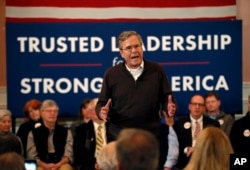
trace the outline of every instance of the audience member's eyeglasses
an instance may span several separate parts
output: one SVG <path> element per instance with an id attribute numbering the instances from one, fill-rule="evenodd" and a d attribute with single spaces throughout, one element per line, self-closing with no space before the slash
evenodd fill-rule
<path id="1" fill-rule="evenodd" d="M 205 105 L 201 103 L 197 103 L 191 102 L 190 104 L 193 106 L 197 106 L 201 107 L 205 106 Z"/>
<path id="2" fill-rule="evenodd" d="M 44 112 L 51 113 L 58 113 L 58 110 L 53 110 L 47 109 L 45 110 L 44 111 Z"/>

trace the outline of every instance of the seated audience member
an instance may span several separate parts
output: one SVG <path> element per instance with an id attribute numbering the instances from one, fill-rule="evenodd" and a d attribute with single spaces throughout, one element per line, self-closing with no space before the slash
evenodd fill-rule
<path id="1" fill-rule="evenodd" d="M 25 105 L 23 109 L 25 120 L 25 122 L 21 124 L 17 132 L 17 136 L 19 136 L 22 142 L 24 151 L 24 156 L 26 159 L 26 149 L 27 143 L 28 133 L 36 127 L 41 125 L 41 121 L 40 116 L 41 118 L 40 111 L 41 101 L 40 101 L 36 99 L 31 99 L 25 103 Z"/>
<path id="2" fill-rule="evenodd" d="M 100 151 L 96 158 L 96 166 L 95 164 L 96 170 L 117 170 L 117 164 L 116 147 L 116 143 L 117 142 L 113 141 L 104 146 Z"/>
<path id="3" fill-rule="evenodd" d="M 205 116 L 207 116 L 211 118 L 212 119 L 219 121 L 221 128 L 229 137 L 231 129 L 234 122 L 234 118 L 230 115 L 225 113 L 221 110 L 220 109 L 221 101 L 218 94 L 214 92 L 208 92 L 206 96 L 205 97 L 205 103 L 206 109 Z"/>
<path id="4" fill-rule="evenodd" d="M 248 101 L 248 111 L 245 116 L 235 121 L 235 122 L 231 130 L 230 138 L 235 154 L 247 155 L 248 157 L 250 154 L 250 96 L 249 94 Z"/>
<path id="5" fill-rule="evenodd" d="M 0 169 L 3 170 L 25 170 L 24 161 L 23 157 L 19 154 L 18 154 L 15 152 L 6 152 L 8 153 L 0 154 Z"/>
<path id="6" fill-rule="evenodd" d="M 70 130 L 61 125 L 57 124 L 57 120 L 59 108 L 56 102 L 52 100 L 46 100 L 42 102 L 40 109 L 42 120 L 42 125 L 34 129 L 30 132 L 28 136 L 27 149 L 27 159 L 37 160 L 38 170 L 46 170 L 50 169 L 63 170 L 72 170 L 71 163 L 73 159 L 73 149 L 72 151 L 73 138 Z"/>
<path id="7" fill-rule="evenodd" d="M 229 170 L 230 168 L 230 155 L 231 153 L 232 155 L 233 151 L 230 141 L 228 137 L 223 130 L 220 129 L 215 127 L 207 127 L 202 131 L 197 139 L 197 141 L 193 152 L 190 160 L 184 170 Z"/>
<path id="8" fill-rule="evenodd" d="M 79 115 L 79 119 L 73 122 L 70 128 L 72 132 L 73 138 L 75 135 L 75 128 L 82 124 L 83 123 L 88 123 L 88 122 L 91 118 L 90 119 L 90 115 L 87 109 L 88 106 L 91 100 L 90 99 L 86 99 L 82 101 L 80 105 Z"/>
<path id="9" fill-rule="evenodd" d="M 118 170 L 156 170 L 158 166 L 159 156 L 158 142 L 154 135 L 151 133 L 147 131 L 141 129 L 129 128 L 124 128 L 119 134 L 117 140 L 116 146 L 117 156 L 118 166 Z"/>
<path id="10" fill-rule="evenodd" d="M 205 101 L 203 96 L 197 94 L 193 96 L 192 95 L 190 102 L 188 106 L 190 113 L 189 115 L 183 117 L 178 119 L 174 124 L 174 128 L 179 142 L 179 155 L 177 163 L 176 168 L 181 169 L 183 169 L 187 164 L 193 151 L 194 145 L 195 147 L 196 140 L 200 132 L 207 127 L 210 126 L 220 127 L 220 125 L 218 121 L 210 119 L 210 118 L 203 116 L 205 109 Z"/>
<path id="11" fill-rule="evenodd" d="M 2 154 L 8 152 L 15 152 L 21 155 L 22 155 L 23 152 L 21 143 L 19 139 L 13 134 L 11 135 L 0 135 L 0 154 Z"/>
<path id="12" fill-rule="evenodd" d="M 93 170 L 95 169 L 96 157 L 102 147 L 103 146 L 107 144 L 107 133 L 108 123 L 103 121 L 98 118 L 96 113 L 95 111 L 95 107 L 98 99 L 96 99 L 98 98 L 92 99 L 87 108 L 87 109 L 90 114 L 91 120 L 87 123 L 82 124 L 76 128 L 75 133 L 73 148 L 74 154 L 74 166 L 79 169 L 82 170 Z"/>
<path id="13" fill-rule="evenodd" d="M 15 135 L 14 133 L 10 132 L 11 127 L 12 125 L 11 112 L 8 110 L 0 110 L 0 152 L 3 153 L 10 151 L 13 151 L 18 153 L 22 155 L 23 155 L 23 149 L 22 144 L 20 138 Z"/>

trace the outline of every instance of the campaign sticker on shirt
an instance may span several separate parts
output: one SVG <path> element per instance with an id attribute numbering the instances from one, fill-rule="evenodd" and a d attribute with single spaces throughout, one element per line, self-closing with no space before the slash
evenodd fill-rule
<path id="1" fill-rule="evenodd" d="M 220 124 L 220 125 L 224 124 L 224 120 L 220 119 L 218 120 Z"/>
<path id="2" fill-rule="evenodd" d="M 186 122 L 184 125 L 184 126 L 185 129 L 189 129 L 191 127 L 191 123 L 190 122 Z"/>
<path id="3" fill-rule="evenodd" d="M 41 123 L 37 123 L 33 126 L 36 128 L 40 127 L 41 125 Z"/>
<path id="4" fill-rule="evenodd" d="M 250 133 L 249 129 L 245 129 L 247 130 L 244 130 L 243 134 L 245 137 L 249 137 L 250 135 Z"/>

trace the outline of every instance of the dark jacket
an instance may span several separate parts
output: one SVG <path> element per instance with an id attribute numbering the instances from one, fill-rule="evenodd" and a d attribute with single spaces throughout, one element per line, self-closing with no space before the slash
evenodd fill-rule
<path id="1" fill-rule="evenodd" d="M 96 163 L 95 155 L 96 143 L 96 139 L 93 121 L 91 120 L 87 123 L 82 124 L 75 129 L 75 135 L 73 144 L 74 160 L 74 166 L 82 170 L 95 170 L 95 161 Z M 106 129 L 108 129 L 108 123 L 106 123 Z"/>
<path id="2" fill-rule="evenodd" d="M 230 138 L 232 146 L 234 150 L 234 153 L 237 154 L 244 155 L 244 154 L 249 156 L 250 154 L 250 113 L 248 112 L 245 116 L 235 121 L 235 122 L 231 130 Z"/>
<path id="3" fill-rule="evenodd" d="M 19 136 L 21 140 L 23 146 L 24 152 L 24 158 L 28 157 L 27 156 L 26 153 L 27 141 L 28 135 L 31 130 L 33 130 L 36 124 L 41 123 L 41 120 L 35 121 L 30 120 L 29 122 L 24 122 L 26 123 L 21 124 L 17 132 L 17 136 Z"/>
<path id="4" fill-rule="evenodd" d="M 181 118 L 176 121 L 174 125 L 174 129 L 177 135 L 177 136 L 179 143 L 179 156 L 177 164 L 177 168 L 182 169 L 186 166 L 190 158 L 190 155 L 188 158 L 184 152 L 184 150 L 187 146 L 188 147 L 192 146 L 192 135 L 191 120 L 189 114 L 188 116 Z M 207 117 L 203 116 L 203 129 L 209 126 L 221 127 L 218 121 L 211 119 Z M 183 125 L 187 123 L 191 123 L 189 127 Z"/>
<path id="5" fill-rule="evenodd" d="M 105 74 L 103 81 L 102 88 L 96 109 L 96 113 L 99 113 L 101 107 L 105 105 L 110 97 L 112 100 L 112 104 L 109 111 L 109 115 L 110 127 L 109 132 L 116 137 L 120 130 L 127 127 L 141 128 L 150 131 L 154 134 L 158 132 L 158 129 L 160 125 L 159 112 L 160 108 L 166 108 L 167 96 L 172 93 L 169 84 L 167 77 L 163 68 L 159 65 L 150 61 L 144 60 L 144 69 L 142 73 L 136 81 L 127 69 L 124 63 L 121 63 L 115 66 L 108 69 Z"/>
<path id="6" fill-rule="evenodd" d="M 224 113 L 223 111 L 219 111 L 221 112 L 216 116 L 215 120 L 219 121 L 220 125 L 221 125 L 221 129 L 228 135 L 228 137 L 230 136 L 230 132 L 234 122 L 234 117 L 233 119 L 232 115 Z M 209 116 L 206 112 L 204 115 L 208 117 L 209 117 Z"/>
<path id="7" fill-rule="evenodd" d="M 54 152 L 53 158 L 49 158 L 48 147 L 48 141 L 49 129 L 47 128 L 43 125 L 37 128 L 32 130 L 34 138 L 34 142 L 36 146 L 36 149 L 38 153 L 38 157 L 44 162 L 49 163 L 51 162 L 56 163 L 60 161 L 64 153 L 65 149 L 66 142 L 67 136 L 67 131 L 68 131 L 64 126 L 58 125 L 56 124 L 54 131 L 53 141 L 55 149 L 55 154 Z"/>

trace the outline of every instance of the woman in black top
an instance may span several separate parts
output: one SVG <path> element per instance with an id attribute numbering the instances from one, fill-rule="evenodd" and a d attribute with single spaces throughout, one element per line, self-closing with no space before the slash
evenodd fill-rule
<path id="1" fill-rule="evenodd" d="M 41 124 L 41 118 L 40 111 L 41 101 L 40 101 L 36 99 L 32 99 L 28 101 L 27 101 L 25 105 L 23 110 L 24 114 L 24 123 L 20 125 L 19 130 L 18 128 L 17 136 L 19 136 L 22 142 L 24 150 L 24 156 L 26 159 L 26 150 L 28 133 L 36 127 L 40 126 Z"/>

